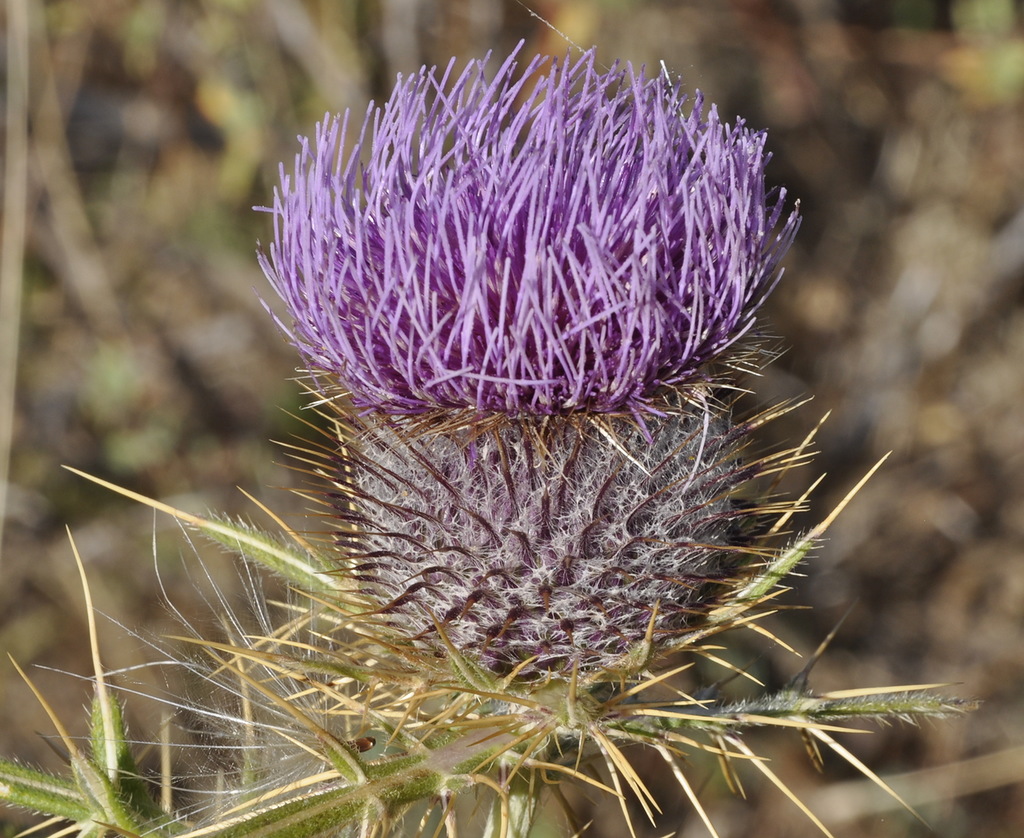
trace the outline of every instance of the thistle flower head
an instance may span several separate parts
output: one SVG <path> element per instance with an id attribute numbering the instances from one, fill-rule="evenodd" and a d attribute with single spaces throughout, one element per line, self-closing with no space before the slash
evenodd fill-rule
<path id="1" fill-rule="evenodd" d="M 512 414 L 639 411 L 655 407 L 658 390 L 709 376 L 707 365 L 749 331 L 799 223 L 795 212 L 783 219 L 783 192 L 765 190 L 765 136 L 738 123 L 729 127 L 698 97 L 689 109 L 678 83 L 625 66 L 601 71 L 592 51 L 544 69 L 545 59 L 533 59 L 519 76 L 514 54 L 488 79 L 485 62 L 472 62 L 461 75 L 425 69 L 400 83 L 383 109 L 372 106 L 349 152 L 348 117 L 326 120 L 301 147 L 293 176 L 285 175 L 274 203 L 275 237 L 261 265 L 286 304 L 292 321 L 283 325 L 321 385 L 341 386 L 359 407 L 410 414 L 457 408 Z"/>

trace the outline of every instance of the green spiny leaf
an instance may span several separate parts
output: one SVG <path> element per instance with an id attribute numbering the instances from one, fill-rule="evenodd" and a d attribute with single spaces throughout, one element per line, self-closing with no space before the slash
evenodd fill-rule
<path id="1" fill-rule="evenodd" d="M 103 712 L 99 693 L 93 700 L 91 732 L 93 759 L 97 766 L 106 769 L 107 776 L 111 777 L 114 791 L 123 807 L 143 822 L 158 822 L 167 820 L 166 816 L 151 796 L 148 785 L 143 779 L 130 748 L 121 703 L 106 692 L 106 704 L 107 712 Z M 112 744 L 115 761 L 113 766 L 106 766 L 106 760 Z M 112 729 L 107 729 L 108 723 Z"/>
<path id="2" fill-rule="evenodd" d="M 42 814 L 63 818 L 77 822 L 87 820 L 91 814 L 91 809 L 83 800 L 80 792 L 71 780 L 30 768 L 0 758 L 0 799 L 10 804 L 30 809 Z"/>
<path id="3" fill-rule="evenodd" d="M 337 592 L 339 585 L 327 573 L 329 568 L 316 554 L 296 547 L 245 522 L 232 520 L 226 517 L 212 516 L 197 525 L 207 537 L 214 541 L 239 552 L 249 560 L 262 565 L 304 590 L 322 593 Z"/>
<path id="4" fill-rule="evenodd" d="M 330 788 L 267 807 L 248 815 L 244 815 L 219 827 L 212 827 L 185 834 L 182 838 L 199 838 L 204 835 L 219 838 L 317 838 L 321 836 L 335 836 L 347 826 L 357 826 L 360 821 L 370 817 L 378 819 L 399 813 L 411 803 L 432 798 L 443 787 L 443 774 L 423 768 L 424 757 L 398 757 L 367 766 L 367 780 L 357 785 Z"/>

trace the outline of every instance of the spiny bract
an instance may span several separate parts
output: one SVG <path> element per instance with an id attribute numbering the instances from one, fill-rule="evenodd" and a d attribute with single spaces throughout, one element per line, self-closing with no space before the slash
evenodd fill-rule
<path id="1" fill-rule="evenodd" d="M 760 464 L 745 464 L 737 454 L 748 428 L 730 424 L 727 413 L 705 413 L 689 409 L 650 420 L 644 434 L 631 417 L 608 418 L 600 424 L 566 419 L 506 422 L 482 431 L 471 427 L 448 433 L 410 432 L 401 418 L 368 423 L 334 459 L 339 490 L 333 501 L 343 528 L 337 535 L 355 577 L 378 604 L 383 620 L 418 643 L 442 652 L 438 629 L 452 645 L 498 673 L 519 669 L 524 678 L 546 672 L 616 670 L 646 642 L 662 649 L 718 601 L 747 557 L 740 543 L 755 514 L 736 493 L 763 469 Z"/>

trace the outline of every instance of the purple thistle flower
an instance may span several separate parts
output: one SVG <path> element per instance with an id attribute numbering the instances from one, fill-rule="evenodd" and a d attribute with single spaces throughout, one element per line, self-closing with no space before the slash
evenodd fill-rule
<path id="1" fill-rule="evenodd" d="M 284 174 L 274 203 L 275 237 L 260 263 L 294 321 L 283 325 L 322 387 L 341 386 L 359 407 L 415 415 L 439 408 L 539 414 L 657 410 L 656 392 L 711 376 L 707 366 L 750 330 L 800 221 L 795 211 L 783 219 L 784 191 L 765 191 L 765 134 L 721 123 L 713 106 L 706 114 L 699 94 L 688 114 L 679 84 L 626 67 L 599 71 L 593 50 L 541 73 L 545 58 L 535 58 L 518 78 L 513 54 L 489 81 L 484 62 L 474 62 L 455 79 L 451 63 L 441 77 L 426 69 L 399 84 L 382 110 L 371 106 L 352 150 L 346 153 L 348 115 L 319 125 L 313 145 L 304 139 L 293 178 Z"/>

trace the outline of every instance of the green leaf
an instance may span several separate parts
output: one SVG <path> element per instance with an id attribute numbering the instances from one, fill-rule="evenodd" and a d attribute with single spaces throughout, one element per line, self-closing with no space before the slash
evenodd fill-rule
<path id="1" fill-rule="evenodd" d="M 63 466 L 69 471 L 111 491 L 165 513 L 198 529 L 212 539 L 271 569 L 305 590 L 313 592 L 338 592 L 340 587 L 336 579 L 329 574 L 330 567 L 310 550 L 299 549 L 246 523 L 233 521 L 225 517 L 212 516 L 207 518 L 184 511 L 69 466 Z"/>
<path id="2" fill-rule="evenodd" d="M 91 734 L 93 759 L 98 768 L 106 770 L 107 776 L 112 778 L 112 790 L 124 808 L 135 815 L 133 819 L 139 822 L 154 823 L 169 820 L 150 794 L 150 786 L 143 778 L 130 747 L 121 703 L 104 690 L 102 697 L 99 690 L 92 704 Z M 106 765 L 111 753 L 113 757 L 113 765 Z"/>
<path id="3" fill-rule="evenodd" d="M 0 758 L 0 799 L 9 804 L 26 808 L 45 815 L 58 817 L 77 822 L 87 820 L 91 814 L 90 808 L 84 803 L 80 792 L 71 780 L 23 766 Z"/>
<path id="4" fill-rule="evenodd" d="M 224 824 L 222 828 L 206 828 L 185 834 L 182 838 L 213 836 L 217 838 L 317 838 L 321 836 L 336 836 L 345 826 L 357 826 L 360 822 L 376 820 L 398 813 L 414 801 L 431 799 L 442 787 L 444 778 L 440 773 L 423 768 L 424 757 L 400 757 L 393 760 L 379 762 L 367 771 L 368 779 L 359 785 L 328 789 L 267 807 Z"/>
<path id="5" fill-rule="evenodd" d="M 245 522 L 237 521 L 224 517 L 213 516 L 195 525 L 210 539 L 242 554 L 247 560 L 260 564 L 283 577 L 304 591 L 320 593 L 337 593 L 340 587 L 337 580 L 329 575 L 330 568 L 315 554 L 288 543 Z"/>

